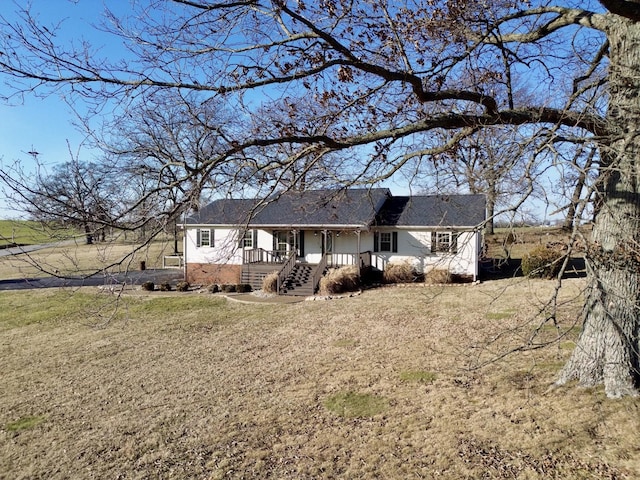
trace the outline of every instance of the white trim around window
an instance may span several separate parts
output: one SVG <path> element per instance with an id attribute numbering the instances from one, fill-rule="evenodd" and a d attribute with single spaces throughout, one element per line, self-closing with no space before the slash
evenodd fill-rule
<path id="1" fill-rule="evenodd" d="M 458 232 L 442 231 L 434 231 L 431 235 L 431 253 L 449 253 L 453 254 L 457 253 L 458 248 L 457 244 L 458 238 Z"/>
<path id="2" fill-rule="evenodd" d="M 374 232 L 374 252 L 385 252 L 394 253 L 398 252 L 398 231 L 382 231 L 380 232 Z"/>
<path id="3" fill-rule="evenodd" d="M 257 248 L 258 240 L 257 238 L 258 230 L 254 229 L 246 229 L 239 239 L 239 245 L 238 243 L 239 248 L 253 249 Z"/>
<path id="4" fill-rule="evenodd" d="M 214 229 L 196 229 L 196 247 L 214 247 Z"/>

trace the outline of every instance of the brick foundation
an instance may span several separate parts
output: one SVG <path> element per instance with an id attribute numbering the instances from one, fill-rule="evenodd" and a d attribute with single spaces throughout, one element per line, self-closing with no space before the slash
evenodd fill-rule
<path id="1" fill-rule="evenodd" d="M 242 265 L 188 263 L 186 266 L 186 279 L 191 284 L 200 284 L 204 285 L 217 284 L 239 284 L 241 279 Z"/>

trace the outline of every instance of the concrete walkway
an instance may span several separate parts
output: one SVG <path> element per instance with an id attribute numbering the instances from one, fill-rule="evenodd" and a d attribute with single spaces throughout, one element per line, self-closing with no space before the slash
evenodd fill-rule
<path id="1" fill-rule="evenodd" d="M 228 300 L 242 303 L 261 304 L 291 304 L 303 302 L 308 297 L 299 296 L 281 295 L 265 296 L 261 296 L 249 293 L 245 293 L 241 294 L 223 294 Z"/>

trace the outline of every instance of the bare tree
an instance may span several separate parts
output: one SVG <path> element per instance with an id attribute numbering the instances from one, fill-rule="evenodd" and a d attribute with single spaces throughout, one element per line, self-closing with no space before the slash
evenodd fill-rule
<path id="1" fill-rule="evenodd" d="M 566 211 L 565 217 L 562 228 L 567 231 L 572 231 L 576 225 L 576 222 L 585 219 L 576 218 L 579 207 L 586 202 L 590 201 L 597 175 L 594 166 L 597 160 L 598 149 L 593 146 L 589 146 L 589 148 L 582 148 L 572 149 L 572 158 L 563 162 L 569 168 L 563 169 L 563 175 L 559 176 L 563 180 L 558 186 L 565 192 L 566 202 L 558 211 Z M 584 193 L 587 192 L 586 199 Z"/>
<path id="2" fill-rule="evenodd" d="M 180 92 L 159 91 L 142 94 L 134 105 L 123 114 L 110 121 L 102 130 L 109 134 L 94 139 L 105 153 L 104 164 L 118 164 L 122 181 L 131 192 L 129 196 L 132 206 L 129 219 L 133 225 L 141 225 L 140 235 L 144 238 L 164 228 L 171 228 L 174 236 L 174 250 L 177 250 L 177 221 L 186 210 L 197 209 L 202 198 L 206 198 L 209 192 L 220 193 L 230 192 L 237 184 L 243 184 L 243 165 L 232 159 L 225 158 L 224 162 L 215 165 L 215 157 L 226 152 L 238 126 L 235 118 L 227 112 L 225 106 L 211 100 L 203 100 L 194 93 L 184 95 Z M 144 220 L 149 218 L 155 219 L 151 229 Z M 212 168 L 204 167 L 208 162 L 214 162 Z"/>
<path id="3" fill-rule="evenodd" d="M 86 244 L 93 244 L 95 239 L 105 241 L 105 229 L 114 222 L 114 217 L 118 216 L 117 197 L 113 172 L 105 169 L 100 165 L 73 159 L 71 161 L 55 165 L 50 172 L 40 165 L 35 172 L 24 172 L 18 169 L 5 168 L 0 170 L 0 179 L 3 183 L 8 197 L 13 200 L 15 208 L 28 214 L 35 220 L 62 226 L 64 228 L 72 227 L 80 229 L 85 237 Z"/>
<path id="4" fill-rule="evenodd" d="M 517 211 L 525 201 L 536 195 L 540 196 L 538 179 L 548 170 L 548 162 L 541 158 L 530 139 L 522 138 L 517 129 L 512 127 L 487 127 L 463 139 L 450 149 L 444 152 L 439 152 L 422 160 L 419 168 L 425 191 L 457 192 L 464 190 L 476 194 L 486 194 L 487 203 L 487 220 L 485 224 L 485 233 L 494 234 L 494 216 L 504 213 Z"/>
<path id="5" fill-rule="evenodd" d="M 584 385 L 604 384 L 609 397 L 638 393 L 640 273 L 637 239 L 640 232 L 640 202 L 637 159 L 640 143 L 637 126 L 640 122 L 640 11 L 636 0 L 604 0 L 575 7 L 566 0 L 554 4 L 513 0 L 418 2 L 362 1 L 349 3 L 327 0 L 319 2 L 242 0 L 225 3 L 207 0 L 137 1 L 141 14 L 119 19 L 107 10 L 104 28 L 126 43 L 129 54 L 111 63 L 87 43 L 62 45 L 53 25 L 41 22 L 27 8 L 16 23 L 4 19 L 0 28 L 0 71 L 18 95 L 51 88 L 95 103 L 121 101 L 116 107 L 128 111 L 142 92 L 167 90 L 194 91 L 229 104 L 242 118 L 244 128 L 235 132 L 221 151 L 198 166 L 191 176 L 206 177 L 235 161 L 259 171 L 286 171 L 306 158 L 311 164 L 337 152 L 349 152 L 333 176 L 344 184 L 377 182 L 404 168 L 428 149 L 430 154 L 448 150 L 477 129 L 499 125 L 520 126 L 522 134 L 535 135 L 542 131 L 556 132 L 551 141 L 571 145 L 593 145 L 599 150 L 598 211 L 593 237 L 588 245 L 589 290 L 586 294 L 584 328 L 577 348 L 560 376 L 560 384 L 576 378 Z M 433 144 L 434 132 L 443 133 L 440 144 Z"/>

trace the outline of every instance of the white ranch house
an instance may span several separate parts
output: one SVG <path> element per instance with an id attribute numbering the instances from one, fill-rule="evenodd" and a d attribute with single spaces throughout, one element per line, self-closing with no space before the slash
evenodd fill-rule
<path id="1" fill-rule="evenodd" d="M 185 278 L 188 282 L 205 284 L 250 283 L 256 288 L 260 287 L 262 279 L 268 272 L 279 271 L 283 291 L 303 295 L 314 293 L 320 278 L 329 266 L 355 265 L 382 270 L 390 263 L 410 261 L 421 273 L 435 268 L 448 270 L 453 274 L 472 280 L 477 279 L 482 241 L 482 227 L 485 220 L 485 196 L 478 195 L 392 196 L 389 189 L 361 189 L 290 191 L 269 199 L 222 199 L 214 201 L 186 220 L 184 242 Z"/>

